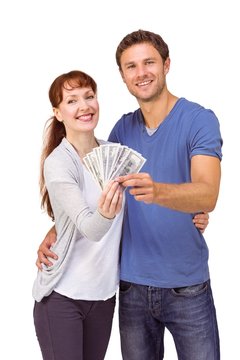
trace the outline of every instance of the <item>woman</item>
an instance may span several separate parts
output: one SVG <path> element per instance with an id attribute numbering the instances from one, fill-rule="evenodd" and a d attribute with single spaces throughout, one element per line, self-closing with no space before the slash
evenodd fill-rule
<path id="1" fill-rule="evenodd" d="M 97 86 L 94 80 L 88 75 L 80 71 L 72 71 L 56 78 L 51 85 L 49 92 L 49 97 L 54 113 L 46 129 L 42 156 L 40 186 L 42 198 L 42 205 L 55 222 L 57 233 L 57 240 L 53 247 L 54 252 L 58 255 L 58 259 L 54 261 L 52 266 L 43 268 L 38 274 L 33 287 L 33 295 L 35 299 L 34 312 L 34 321 L 36 332 L 44 360 L 103 360 L 106 351 L 110 335 L 115 304 L 115 295 L 118 285 L 119 248 L 123 214 L 123 194 L 118 182 L 110 181 L 102 192 L 83 164 L 82 160 L 85 155 L 104 142 L 96 139 L 94 135 L 94 130 L 98 123 L 99 109 L 97 98 Z"/>

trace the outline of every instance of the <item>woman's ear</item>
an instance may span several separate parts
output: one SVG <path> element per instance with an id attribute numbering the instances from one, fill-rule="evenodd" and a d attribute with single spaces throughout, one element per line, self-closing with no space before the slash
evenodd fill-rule
<path id="1" fill-rule="evenodd" d="M 60 110 L 57 108 L 53 108 L 53 112 L 55 117 L 56 117 L 58 121 L 63 122 L 63 121 Z"/>

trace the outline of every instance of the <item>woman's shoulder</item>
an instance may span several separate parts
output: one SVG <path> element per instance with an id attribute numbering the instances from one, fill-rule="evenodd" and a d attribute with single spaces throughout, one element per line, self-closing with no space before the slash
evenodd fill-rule
<path id="1" fill-rule="evenodd" d="M 70 143 L 64 138 L 60 144 L 53 150 L 45 160 L 44 165 L 45 172 L 47 170 L 57 172 L 55 173 L 60 173 L 65 172 L 70 170 L 73 171 L 77 168 L 79 169 L 81 161 L 76 151 Z"/>

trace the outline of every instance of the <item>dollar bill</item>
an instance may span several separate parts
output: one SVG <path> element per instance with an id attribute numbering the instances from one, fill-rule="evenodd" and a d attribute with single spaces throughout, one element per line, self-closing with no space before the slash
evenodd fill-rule
<path id="1" fill-rule="evenodd" d="M 93 179 L 97 182 L 101 189 L 103 189 L 106 183 L 111 180 L 119 176 L 135 173 L 139 172 L 143 166 L 146 160 L 141 154 L 134 150 L 126 146 L 118 144 L 108 143 L 110 144 L 103 144 L 95 148 L 83 158 L 83 162 L 88 170 L 92 175 Z"/>

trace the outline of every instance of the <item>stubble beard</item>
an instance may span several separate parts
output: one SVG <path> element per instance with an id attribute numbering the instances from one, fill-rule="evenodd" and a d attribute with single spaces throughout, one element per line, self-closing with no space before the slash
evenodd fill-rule
<path id="1" fill-rule="evenodd" d="M 128 88 L 129 92 L 135 97 L 138 102 L 144 103 L 148 103 L 156 100 L 160 98 L 166 86 L 166 81 L 165 81 L 161 84 L 157 83 L 157 87 L 149 96 L 143 97 L 139 96 L 139 94 L 135 91 L 131 89 Z"/>

